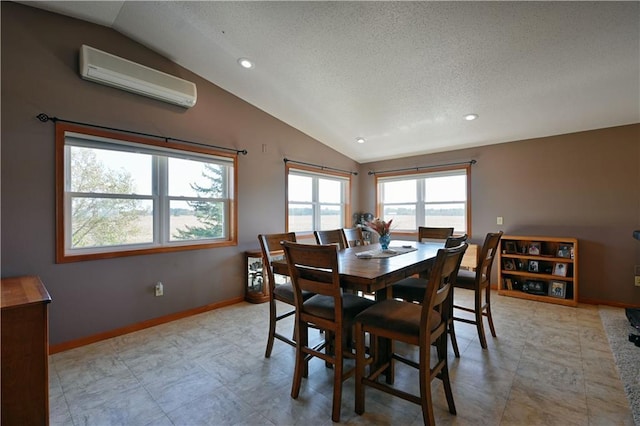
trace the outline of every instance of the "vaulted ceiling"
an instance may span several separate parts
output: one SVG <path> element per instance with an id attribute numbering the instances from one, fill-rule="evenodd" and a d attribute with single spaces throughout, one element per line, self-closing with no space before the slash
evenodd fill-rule
<path id="1" fill-rule="evenodd" d="M 111 27 L 360 163 L 640 122 L 640 2 L 251 2 L 45 1 L 24 3 Z M 238 66 L 238 58 L 248 58 L 255 64 L 251 70 Z M 480 117 L 468 122 L 462 116 L 473 113 Z M 364 143 L 355 143 L 358 137 L 366 138 Z"/>

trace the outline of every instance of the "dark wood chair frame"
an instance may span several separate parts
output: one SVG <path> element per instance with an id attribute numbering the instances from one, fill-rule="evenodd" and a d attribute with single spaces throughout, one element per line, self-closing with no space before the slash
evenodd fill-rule
<path id="1" fill-rule="evenodd" d="M 263 258 L 263 266 L 267 272 L 269 299 L 269 328 L 267 345 L 264 356 L 268 359 L 271 355 L 275 338 L 294 347 L 296 346 L 296 342 L 292 339 L 284 335 L 277 332 L 276 328 L 277 322 L 295 314 L 295 309 L 291 309 L 278 315 L 277 300 L 291 306 L 295 306 L 293 292 L 293 288 L 291 284 L 284 284 L 282 288 L 276 291 L 275 278 L 271 264 L 274 259 L 284 255 L 284 251 L 281 244 L 282 241 L 296 242 L 296 237 L 295 233 L 291 232 L 289 233 L 265 234 L 258 235 L 258 239 L 261 247 Z M 305 294 L 306 299 L 313 295 L 311 294 Z"/>
<path id="2" fill-rule="evenodd" d="M 423 239 L 432 240 L 436 239 L 439 240 L 445 240 L 453 235 L 454 229 L 453 227 L 424 227 L 420 226 L 422 227 L 418 227 L 418 241 L 422 241 Z"/>
<path id="3" fill-rule="evenodd" d="M 348 248 L 348 244 L 344 238 L 344 235 L 342 229 L 334 229 L 332 230 L 314 231 L 314 236 L 318 245 L 337 244 L 340 249 Z"/>
<path id="4" fill-rule="evenodd" d="M 375 302 L 350 294 L 342 294 L 338 264 L 337 245 L 316 245 L 302 244 L 286 241 L 283 245 L 289 267 L 290 276 L 293 283 L 296 312 L 296 323 L 294 328 L 296 333 L 296 360 L 291 395 L 294 399 L 298 397 L 302 379 L 308 368 L 308 363 L 311 358 L 316 357 L 333 366 L 334 372 L 332 418 L 336 422 L 340 422 L 340 413 L 343 381 L 354 375 L 355 368 L 344 371 L 343 361 L 345 357 L 354 358 L 351 345 L 353 318 L 358 313 Z M 308 346 L 308 330 L 310 325 L 325 331 L 325 340 L 313 347 Z M 303 291 L 315 294 L 312 298 L 305 300 L 302 296 Z"/>
<path id="5" fill-rule="evenodd" d="M 348 247 L 352 247 L 360 245 L 364 245 L 364 239 L 363 232 L 361 227 L 356 227 L 354 228 L 342 228 L 343 238 L 347 246 Z"/>
<path id="6" fill-rule="evenodd" d="M 428 271 L 417 277 L 408 277 L 394 284 L 392 290 L 393 298 L 404 300 L 408 302 L 421 303 L 424 297 L 424 292 L 427 289 L 429 272 Z M 453 315 L 448 318 L 448 332 L 450 336 L 453 351 L 456 358 L 460 357 L 459 347 L 458 347 L 453 320 Z M 455 237 L 448 237 L 445 242 L 445 248 L 450 248 L 459 246 L 467 241 L 469 235 L 465 234 L 464 235 Z M 450 299 L 451 309 L 453 309 L 453 290 Z"/>
<path id="7" fill-rule="evenodd" d="M 436 377 L 442 381 L 450 413 L 457 414 L 449 377 L 447 354 L 447 325 L 451 307 L 449 300 L 454 280 L 468 244 L 464 243 L 456 247 L 440 249 L 430 273 L 428 286 L 425 292 L 424 299 L 420 305 L 391 299 L 382 301 L 359 314 L 356 318 L 355 330 L 356 336 L 356 392 L 355 413 L 362 414 L 365 410 L 365 386 L 369 386 L 411 402 L 421 405 L 424 423 L 430 425 L 435 424 L 432 404 L 431 383 Z M 418 363 L 396 353 L 392 353 L 391 360 L 380 365 L 376 361 L 378 344 L 371 350 L 372 356 L 366 357 L 365 338 L 366 333 L 370 333 L 370 341 L 374 342 L 377 338 L 385 338 L 394 341 L 400 341 L 419 347 Z M 419 370 L 420 395 L 415 395 L 377 380 L 387 367 L 393 368 L 394 359 Z M 431 367 L 431 344 L 436 346 L 437 360 Z M 410 326 L 399 322 L 400 317 L 405 321 L 412 321 Z M 401 315 L 409 311 L 415 315 L 408 318 Z M 373 364 L 378 367 L 371 372 Z M 365 375 L 367 365 L 370 371 Z"/>
<path id="8" fill-rule="evenodd" d="M 453 316 L 453 320 L 476 325 L 481 347 L 487 349 L 487 342 L 484 329 L 483 317 L 487 317 L 490 330 L 492 336 L 497 337 L 492 317 L 490 300 L 491 293 L 490 284 L 492 266 L 494 262 L 503 232 L 499 231 L 500 232 L 487 234 L 478 258 L 478 263 L 474 275 L 468 277 L 469 273 L 465 272 L 459 276 L 454 285 L 457 288 L 462 288 L 474 291 L 474 308 L 454 304 L 452 308 L 475 314 L 473 319 Z"/>

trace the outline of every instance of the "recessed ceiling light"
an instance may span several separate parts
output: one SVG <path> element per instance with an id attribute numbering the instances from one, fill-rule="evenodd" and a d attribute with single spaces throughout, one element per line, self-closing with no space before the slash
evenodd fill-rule
<path id="1" fill-rule="evenodd" d="M 366 142 L 365 138 L 361 137 L 357 137 L 356 140 L 357 143 L 362 144 Z"/>
<path id="2" fill-rule="evenodd" d="M 238 62 L 243 68 L 250 69 L 254 67 L 254 65 L 252 61 L 246 58 L 240 58 L 239 57 Z"/>
<path id="3" fill-rule="evenodd" d="M 468 121 L 472 121 L 478 118 L 479 116 L 477 114 L 473 114 L 467 114 L 463 116 L 464 119 Z"/>

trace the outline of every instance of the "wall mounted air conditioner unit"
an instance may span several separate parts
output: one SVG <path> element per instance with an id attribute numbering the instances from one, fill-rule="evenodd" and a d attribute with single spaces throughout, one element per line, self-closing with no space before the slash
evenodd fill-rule
<path id="1" fill-rule="evenodd" d="M 189 108 L 195 105 L 197 98 L 197 91 L 194 83 L 176 77 L 82 44 L 80 51 L 80 57 L 79 64 L 81 77 L 88 80 L 178 105 Z"/>

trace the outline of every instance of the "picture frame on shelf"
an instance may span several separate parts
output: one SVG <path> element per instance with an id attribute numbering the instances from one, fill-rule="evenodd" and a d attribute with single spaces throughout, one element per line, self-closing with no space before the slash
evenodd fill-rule
<path id="1" fill-rule="evenodd" d="M 530 260 L 528 264 L 528 271 L 536 273 L 539 272 L 539 262 L 536 260 Z"/>
<path id="2" fill-rule="evenodd" d="M 531 242 L 528 247 L 528 254 L 532 255 L 536 255 L 536 256 L 541 254 L 541 242 Z"/>
<path id="3" fill-rule="evenodd" d="M 528 280 L 523 284 L 522 291 L 533 294 L 540 295 L 547 295 L 547 283 L 542 281 L 534 281 Z"/>
<path id="4" fill-rule="evenodd" d="M 503 269 L 509 271 L 515 271 L 516 269 L 516 267 L 514 259 L 513 259 L 508 258 L 503 260 Z"/>
<path id="5" fill-rule="evenodd" d="M 513 290 L 513 284 L 511 278 L 506 278 L 504 279 L 505 287 L 508 290 Z"/>
<path id="6" fill-rule="evenodd" d="M 571 256 L 572 246 L 570 245 L 562 244 L 558 246 L 558 251 L 557 249 L 556 257 L 565 258 L 571 258 Z"/>
<path id="7" fill-rule="evenodd" d="M 505 246 L 504 244 L 505 252 L 508 254 L 516 254 L 517 252 L 517 247 L 515 241 L 505 241 Z"/>
<path id="8" fill-rule="evenodd" d="M 567 276 L 568 264 L 563 262 L 559 262 L 554 265 L 553 274 L 553 275 L 565 277 Z"/>
<path id="9" fill-rule="evenodd" d="M 563 299 L 567 298 L 566 297 L 566 285 L 567 283 L 563 281 L 551 281 L 549 284 L 548 295 L 552 297 Z"/>

